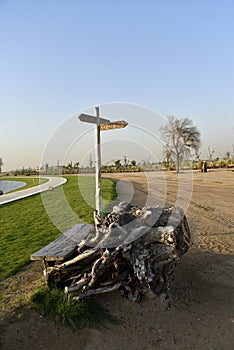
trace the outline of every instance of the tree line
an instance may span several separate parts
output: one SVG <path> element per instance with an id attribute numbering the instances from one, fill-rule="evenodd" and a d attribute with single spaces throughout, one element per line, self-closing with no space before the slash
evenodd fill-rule
<path id="1" fill-rule="evenodd" d="M 193 125 L 193 121 L 187 118 L 178 119 L 173 116 L 169 116 L 165 125 L 161 126 L 160 130 L 163 143 L 163 161 L 158 163 L 158 164 L 146 162 L 142 164 L 139 164 L 134 160 L 129 161 L 125 155 L 122 164 L 120 158 L 114 161 L 113 165 L 108 165 L 102 166 L 102 172 L 125 172 L 167 169 L 168 170 L 175 170 L 178 174 L 181 168 L 191 168 L 191 158 L 192 160 L 192 168 L 197 169 L 200 167 L 201 159 L 200 160 L 201 153 L 199 153 L 201 145 L 201 134 L 197 127 Z M 17 169 L 11 172 L 15 175 L 37 175 L 41 173 L 46 174 L 67 174 L 90 173 L 95 171 L 91 157 L 90 158 L 90 164 L 86 167 L 82 167 L 78 161 L 74 162 L 70 162 L 66 165 L 53 165 L 46 164 L 40 168 L 34 169 L 30 167 L 28 168 Z M 233 156 L 231 157 L 231 151 L 226 151 L 226 157 L 213 159 L 214 154 L 214 150 L 208 145 L 208 151 L 207 168 L 228 167 L 234 165 L 234 145 L 233 148 Z M 4 159 L 0 158 L 0 173 L 2 172 L 3 160 Z"/>

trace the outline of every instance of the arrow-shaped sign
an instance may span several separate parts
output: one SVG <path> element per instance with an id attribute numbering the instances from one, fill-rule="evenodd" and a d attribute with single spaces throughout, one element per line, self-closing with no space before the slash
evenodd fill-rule
<path id="1" fill-rule="evenodd" d="M 101 122 L 100 126 L 100 130 L 111 130 L 119 128 L 123 128 L 127 126 L 129 124 L 125 121 L 113 121 L 115 122 L 106 123 L 102 124 Z"/>
<path id="2" fill-rule="evenodd" d="M 81 120 L 79 121 L 90 123 L 97 124 L 97 117 L 91 115 L 85 114 L 81 114 L 77 117 Z M 99 118 L 100 120 L 100 124 L 110 123 L 110 120 L 108 120 L 103 118 Z"/>

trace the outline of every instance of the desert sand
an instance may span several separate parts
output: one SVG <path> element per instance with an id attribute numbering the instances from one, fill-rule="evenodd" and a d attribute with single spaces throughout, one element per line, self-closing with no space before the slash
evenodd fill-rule
<path id="1" fill-rule="evenodd" d="M 42 282 L 42 266 L 38 263 L 34 262 L 17 275 L 0 282 L 0 291 L 2 295 L 2 314 L 10 314 L 1 323 L 1 349 L 8 350 L 68 349 L 97 350 L 114 349 L 112 350 L 195 349 L 230 350 L 234 348 L 234 244 L 233 240 L 234 228 L 234 171 L 226 170 L 214 170 L 207 173 L 194 172 L 192 176 L 189 172 L 184 172 L 179 175 L 172 173 L 156 173 L 144 174 L 140 173 L 112 174 L 104 175 L 110 178 L 119 179 L 127 181 L 125 190 L 120 185 L 120 199 L 128 199 L 130 193 L 131 200 L 134 205 L 143 206 L 147 204 L 183 205 L 193 237 L 193 245 L 180 261 L 171 278 L 171 286 L 172 308 L 167 310 L 161 305 L 159 297 L 155 296 L 146 297 L 138 304 L 129 301 L 120 296 L 118 291 L 103 295 L 97 298 L 120 322 L 101 329 L 85 329 L 74 332 L 42 317 L 27 306 L 29 296 Z"/>

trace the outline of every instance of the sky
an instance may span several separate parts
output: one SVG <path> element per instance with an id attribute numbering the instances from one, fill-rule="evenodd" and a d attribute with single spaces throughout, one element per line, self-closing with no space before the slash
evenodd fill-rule
<path id="1" fill-rule="evenodd" d="M 201 133 L 202 144 L 201 157 L 208 158 L 208 146 L 215 150 L 215 155 L 219 157 L 232 150 L 234 142 L 234 23 L 233 19 L 234 5 L 233 0 L 151 0 L 85 1 L 65 0 L 0 0 L 0 157 L 4 161 L 3 171 L 37 165 L 48 161 L 52 163 L 71 161 L 88 162 L 93 153 L 93 125 L 79 122 L 76 115 L 85 111 L 93 115 L 93 106 L 100 106 L 101 117 L 117 120 L 125 119 L 130 123 L 125 129 L 103 132 L 103 162 L 107 163 L 116 158 L 125 156 L 130 159 L 155 161 L 162 158 L 159 128 L 170 114 L 178 118 L 190 118 Z"/>

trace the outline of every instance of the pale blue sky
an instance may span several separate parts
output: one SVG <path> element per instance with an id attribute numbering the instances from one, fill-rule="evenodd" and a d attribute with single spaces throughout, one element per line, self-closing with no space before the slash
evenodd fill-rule
<path id="1" fill-rule="evenodd" d="M 40 0 L 0 0 L 0 123 L 1 129 L 0 154 L 5 164 L 3 170 L 19 167 L 35 166 L 39 164 L 44 147 L 55 131 L 70 116 L 91 106 L 118 101 L 142 105 L 157 111 L 163 116 L 190 117 L 202 133 L 202 156 L 207 158 L 207 145 L 215 148 L 217 157 L 232 149 L 234 129 L 234 25 L 233 17 L 234 9 L 234 1 L 190 0 L 135 1 L 127 0 L 110 1 Z M 123 154 L 129 157 L 142 159 L 144 153 L 134 156 L 134 150 L 139 153 L 132 145 L 122 147 L 120 142 L 116 153 L 116 146 L 109 145 L 108 150 L 113 149 L 113 154 L 106 155 L 107 159 Z M 136 124 L 153 132 L 149 116 L 145 118 L 137 115 L 130 117 L 131 125 Z M 79 135 L 91 126 L 72 123 L 73 133 Z M 117 135 L 126 139 L 134 133 L 132 128 L 127 128 Z M 84 157 L 86 144 L 83 143 L 74 161 Z M 152 143 L 150 152 L 156 152 Z M 55 161 L 60 156 L 56 154 Z"/>

